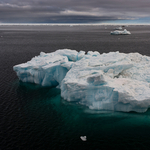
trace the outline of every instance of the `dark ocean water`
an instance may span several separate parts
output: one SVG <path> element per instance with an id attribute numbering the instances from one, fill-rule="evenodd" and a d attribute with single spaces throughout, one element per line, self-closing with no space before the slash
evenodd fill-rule
<path id="1" fill-rule="evenodd" d="M 104 26 L 79 26 L 71 27 L 67 26 L 63 27 L 59 26 L 0 26 L 0 150 L 48 150 L 83 150 L 90 149 L 88 150 L 119 149 L 150 149 L 150 109 L 145 113 L 138 113 L 132 112 L 128 113 L 103 111 L 92 111 L 85 107 L 74 103 L 70 103 L 64 100 L 60 96 L 60 90 L 55 88 L 44 88 L 34 84 L 24 83 L 20 82 L 12 68 L 14 65 L 26 62 L 41 52 L 52 52 L 58 49 L 68 48 L 77 50 L 92 51 L 98 50 L 100 53 L 112 51 L 118 51 L 127 53 L 132 52 L 138 52 L 144 55 L 150 56 L 150 26 L 130 26 L 126 28 L 133 34 L 126 36 L 113 36 L 108 33 L 113 30 L 114 26 L 107 26 L 106 30 Z M 80 136 L 85 135 L 88 137 L 86 142 L 81 141 Z"/>

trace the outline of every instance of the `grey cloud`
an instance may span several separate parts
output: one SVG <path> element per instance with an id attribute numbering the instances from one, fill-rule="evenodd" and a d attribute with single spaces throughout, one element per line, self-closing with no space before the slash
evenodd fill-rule
<path id="1" fill-rule="evenodd" d="M 52 22 L 56 22 L 59 20 L 63 22 L 73 22 L 77 21 L 84 22 L 98 22 L 104 20 L 110 20 L 120 18 L 129 18 L 145 16 L 149 16 L 150 12 L 149 5 L 150 7 L 150 1 L 148 0 L 94 0 L 1 0 L 0 5 L 0 22 L 16 22 L 14 21 L 21 22 L 45 22 L 43 21 Z"/>

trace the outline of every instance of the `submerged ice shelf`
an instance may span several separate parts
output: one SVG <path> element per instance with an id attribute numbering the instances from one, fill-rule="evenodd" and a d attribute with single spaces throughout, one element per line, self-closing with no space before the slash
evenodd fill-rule
<path id="1" fill-rule="evenodd" d="M 76 101 L 81 104 L 87 106 L 91 109 L 104 110 L 108 110 L 128 112 L 132 111 L 139 112 L 145 112 L 150 106 L 150 57 L 142 55 L 138 53 L 130 53 L 128 54 L 116 52 L 102 53 L 89 51 L 86 55 L 84 51 L 77 52 L 76 50 L 62 49 L 64 50 L 58 50 L 52 53 L 47 53 L 41 52 L 40 55 L 33 58 L 26 63 L 20 64 L 13 67 L 14 71 L 16 72 L 19 79 L 24 82 L 29 82 L 42 85 L 40 86 L 50 86 L 48 87 L 56 86 L 61 89 L 61 95 L 65 100 L 70 101 Z"/>

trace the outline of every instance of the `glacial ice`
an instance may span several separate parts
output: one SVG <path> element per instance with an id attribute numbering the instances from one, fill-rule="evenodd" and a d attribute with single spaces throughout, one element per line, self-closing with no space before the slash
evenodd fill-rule
<path id="1" fill-rule="evenodd" d="M 131 34 L 129 30 L 128 32 L 125 28 L 123 31 L 115 30 L 116 31 L 111 31 L 110 34 L 113 35 L 127 35 Z"/>
<path id="2" fill-rule="evenodd" d="M 51 53 L 47 53 L 41 52 L 39 56 L 36 56 L 26 63 L 20 64 L 13 67 L 14 71 L 16 72 L 19 79 L 24 82 L 29 82 L 42 85 L 40 86 L 59 87 L 61 90 L 61 97 L 68 101 L 74 101 L 80 104 L 85 105 L 91 109 L 102 110 L 107 110 L 128 112 L 132 111 L 139 112 L 145 112 L 150 106 L 150 57 L 142 55 L 138 53 L 130 53 L 128 54 L 116 52 L 102 53 L 89 51 L 86 55 L 84 51 L 77 52 L 76 50 L 63 49 Z"/>

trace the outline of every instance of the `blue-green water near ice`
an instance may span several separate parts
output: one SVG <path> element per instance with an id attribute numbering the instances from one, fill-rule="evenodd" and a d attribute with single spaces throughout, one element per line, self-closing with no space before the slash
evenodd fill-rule
<path id="1" fill-rule="evenodd" d="M 135 113 L 134 112 L 128 113 L 115 112 L 103 111 L 94 111 L 82 106 L 75 103 L 71 103 L 66 101 L 61 98 L 60 94 L 60 90 L 55 88 L 43 88 L 33 84 L 26 83 L 22 83 L 17 80 L 12 85 L 15 90 L 16 88 L 16 94 L 18 98 L 18 104 L 16 112 L 12 112 L 10 115 L 14 116 L 11 121 L 12 124 L 7 124 L 11 127 L 8 127 L 9 137 L 6 138 L 7 142 L 10 140 L 10 144 L 14 148 L 19 149 L 65 149 L 63 150 L 70 149 L 105 149 L 109 148 L 114 149 L 145 149 L 149 147 L 150 119 L 150 110 L 143 114 Z M 83 142 L 79 137 L 83 135 L 87 135 L 87 141 Z"/>
<path id="2" fill-rule="evenodd" d="M 43 27 L 38 27 L 37 31 L 30 29 L 24 30 L 25 27 L 18 26 L 8 31 L 7 27 L 0 28 L 0 108 L 0 150 L 71 150 L 90 150 L 119 149 L 149 149 L 150 145 L 150 110 L 144 113 L 137 113 L 133 112 L 127 113 L 107 111 L 94 111 L 87 108 L 76 103 L 71 103 L 66 101 L 61 98 L 59 89 L 46 87 L 45 88 L 34 84 L 20 82 L 12 68 L 13 66 L 27 61 L 38 54 L 42 51 L 49 52 L 62 48 L 66 48 L 89 51 L 90 50 L 97 50 L 101 53 L 110 51 L 135 52 L 150 56 L 150 52 L 149 50 L 150 44 L 149 27 L 131 27 L 127 29 L 133 33 L 129 36 L 121 36 L 118 41 L 118 36 L 111 36 L 108 34 L 112 28 L 108 25 L 107 30 L 102 27 L 99 30 L 99 27 L 71 27 L 68 31 L 68 27 L 50 27 L 44 31 Z M 87 141 L 85 142 L 79 138 L 83 135 L 87 135 Z"/>

